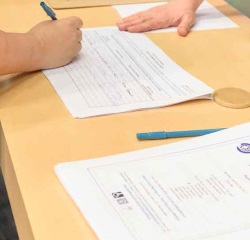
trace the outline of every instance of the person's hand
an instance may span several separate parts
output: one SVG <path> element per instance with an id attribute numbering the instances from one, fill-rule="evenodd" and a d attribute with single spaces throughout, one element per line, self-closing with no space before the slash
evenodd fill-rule
<path id="1" fill-rule="evenodd" d="M 178 34 L 181 36 L 186 36 L 190 30 L 190 29 L 194 23 L 195 19 L 195 12 L 199 5 L 201 4 L 202 0 L 177 0 L 161 6 L 154 7 L 146 11 L 140 12 L 123 19 L 117 23 L 118 28 L 123 31 L 134 32 L 143 32 L 162 28 L 173 27 L 173 26 L 177 27 Z"/>
<path id="2" fill-rule="evenodd" d="M 83 24 L 82 20 L 76 17 L 71 17 L 53 21 L 45 21 L 38 24 L 34 27 L 27 33 L 34 43 L 35 41 L 33 54 L 34 54 L 33 58 L 37 66 L 34 68 L 40 69 L 44 69 L 53 68 L 65 65 L 73 60 L 81 49 L 82 32 L 80 29 Z"/>

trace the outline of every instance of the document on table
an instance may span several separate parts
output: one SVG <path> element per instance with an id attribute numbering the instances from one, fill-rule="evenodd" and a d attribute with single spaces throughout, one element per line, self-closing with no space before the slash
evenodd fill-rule
<path id="1" fill-rule="evenodd" d="M 83 48 L 78 57 L 71 63 L 66 66 L 60 68 L 43 71 L 68 109 L 74 117 L 79 118 L 130 111 L 149 108 L 166 106 L 198 98 L 210 98 L 213 90 L 205 84 L 184 70 L 168 57 L 165 53 L 143 34 L 132 34 L 120 31 L 115 27 L 84 29 Z"/>
<path id="2" fill-rule="evenodd" d="M 204 1 L 199 7 L 196 12 L 196 20 L 194 25 L 191 30 L 193 31 L 196 30 L 222 29 L 232 28 L 236 28 L 239 26 L 212 5 L 206 1 Z M 113 6 L 120 15 L 123 19 L 124 18 L 132 14 L 147 10 L 153 7 L 158 6 L 165 4 L 167 4 L 167 2 L 157 2 L 155 3 L 136 4 L 120 5 L 115 5 Z M 170 27 L 170 28 L 161 29 L 152 31 L 150 31 L 151 33 L 166 32 L 176 32 L 178 28 L 174 27 Z"/>
<path id="3" fill-rule="evenodd" d="M 56 164 L 55 171 L 61 182 L 97 235 L 99 240 L 189 240 L 198 239 L 219 240 L 250 240 L 250 126 L 250 122 L 232 128 L 184 141 L 138 151 L 94 159 Z"/>

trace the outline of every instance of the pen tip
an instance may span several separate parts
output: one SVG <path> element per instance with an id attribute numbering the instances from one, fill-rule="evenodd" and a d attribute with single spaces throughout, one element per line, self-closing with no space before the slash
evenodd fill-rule
<path id="1" fill-rule="evenodd" d="M 40 5 L 43 6 L 46 4 L 44 2 L 40 2 Z"/>

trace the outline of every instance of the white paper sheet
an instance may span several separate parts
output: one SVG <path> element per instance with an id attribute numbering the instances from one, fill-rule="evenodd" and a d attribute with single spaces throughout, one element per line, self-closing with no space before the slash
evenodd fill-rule
<path id="1" fill-rule="evenodd" d="M 204 1 L 199 7 L 197 10 L 196 15 L 196 21 L 193 27 L 192 26 L 192 31 L 195 30 L 200 30 L 219 29 L 236 28 L 239 26 L 236 24 L 217 9 L 206 1 Z M 154 3 L 139 4 L 123 5 L 118 5 L 112 6 L 115 8 L 122 18 L 124 18 L 132 14 L 134 14 L 138 12 L 147 10 L 153 7 L 165 4 L 168 4 L 165 2 L 158 2 Z M 149 32 L 174 32 L 176 31 L 176 27 L 171 27 L 169 28 L 151 31 Z"/>
<path id="2" fill-rule="evenodd" d="M 143 34 L 132 34 L 120 31 L 114 27 L 108 27 L 106 28 L 84 29 L 83 49 L 77 58 L 71 63 L 64 67 L 50 70 L 45 70 L 44 72 L 72 115 L 79 118 L 106 114 L 123 112 L 141 109 L 166 106 L 198 98 L 209 98 L 213 90 L 187 72 L 170 59 L 166 54 Z"/>
<path id="3" fill-rule="evenodd" d="M 150 240 L 154 239 L 161 240 L 201 239 L 216 240 L 250 240 L 250 122 L 229 129 L 184 141 L 148 149 L 101 158 L 81 161 L 62 163 L 55 166 L 55 171 L 61 182 L 93 229 L 96 233 L 100 240 Z"/>

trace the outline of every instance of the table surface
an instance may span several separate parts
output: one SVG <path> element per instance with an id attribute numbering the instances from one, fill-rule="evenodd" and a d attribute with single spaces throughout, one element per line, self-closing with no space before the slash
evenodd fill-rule
<path id="1" fill-rule="evenodd" d="M 96 236 L 60 183 L 54 172 L 54 165 L 60 162 L 99 157 L 165 144 L 183 139 L 138 142 L 134 135 L 138 132 L 160 130 L 176 130 L 229 127 L 246 122 L 250 120 L 250 108 L 242 109 L 231 109 L 220 106 L 211 100 L 197 100 L 163 108 L 82 119 L 73 119 L 43 73 L 40 71 L 32 73 L 15 74 L 0 77 L 0 82 L 1 156 L 0 160 L 20 238 L 27 240 L 66 240 L 70 239 L 85 240 L 95 240 Z M 216 7 L 239 25 L 239 28 L 219 30 L 194 31 L 185 38 L 180 37 L 175 33 L 169 33 L 147 34 L 148 37 L 179 65 L 214 89 L 229 87 L 243 88 L 250 91 L 250 60 L 250 20 L 237 12 L 230 6 L 222 0 L 210 0 Z M 7 31 L 24 32 L 40 21 L 49 19 L 41 9 L 37 0 L 0 0 L 0 29 Z M 84 27 L 113 26 L 120 17 L 112 7 L 99 7 L 99 8 L 71 9 L 56 11 L 58 18 L 75 15 L 81 17 L 84 22 Z"/>

